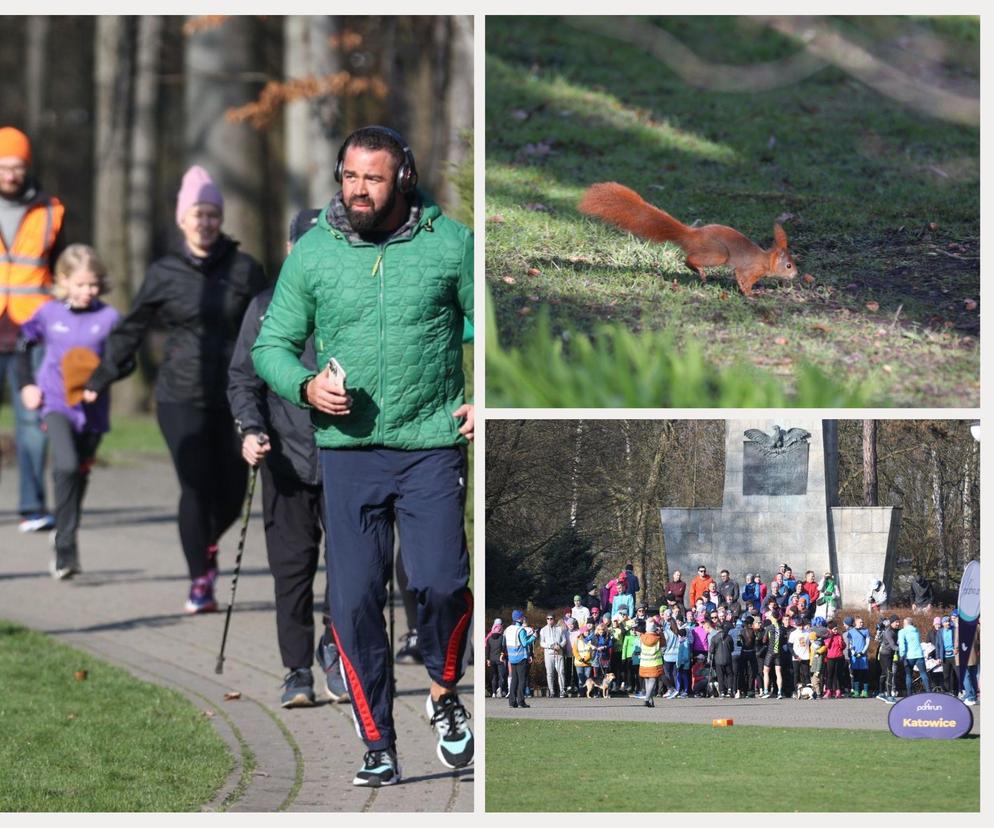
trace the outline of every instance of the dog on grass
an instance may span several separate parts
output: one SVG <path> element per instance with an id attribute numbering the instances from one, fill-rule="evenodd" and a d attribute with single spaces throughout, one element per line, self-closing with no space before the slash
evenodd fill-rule
<path id="1" fill-rule="evenodd" d="M 600 688 L 603 698 L 609 698 L 611 685 L 615 678 L 614 673 L 607 673 L 599 684 L 592 678 L 588 678 L 585 683 L 586 689 L 586 694 L 587 698 L 593 698 L 592 694 L 595 687 Z"/>

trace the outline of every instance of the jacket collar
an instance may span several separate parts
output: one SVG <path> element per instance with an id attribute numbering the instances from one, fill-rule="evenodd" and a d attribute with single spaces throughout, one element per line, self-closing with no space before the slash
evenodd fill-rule
<path id="1" fill-rule="evenodd" d="M 410 200 L 410 206 L 407 218 L 401 226 L 384 238 L 378 239 L 379 243 L 386 243 L 401 240 L 408 240 L 423 228 L 430 229 L 432 221 L 442 214 L 440 210 L 421 190 L 416 190 Z M 348 219 L 341 192 L 338 192 L 318 219 L 318 225 L 338 233 L 352 245 L 372 243 L 353 229 Z"/>

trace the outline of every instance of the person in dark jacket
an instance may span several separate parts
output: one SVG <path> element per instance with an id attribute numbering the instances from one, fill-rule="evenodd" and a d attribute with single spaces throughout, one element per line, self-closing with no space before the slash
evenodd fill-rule
<path id="1" fill-rule="evenodd" d="M 929 639 L 934 648 L 933 657 L 942 662 L 942 680 L 944 692 L 955 695 L 958 691 L 958 679 L 955 667 L 956 656 L 955 637 L 955 631 L 951 625 L 951 616 L 940 616 L 940 626 L 931 633 Z"/>
<path id="2" fill-rule="evenodd" d="M 897 702 L 896 680 L 898 669 L 898 645 L 897 636 L 900 625 L 897 615 L 892 615 L 879 631 L 877 656 L 880 669 L 880 684 L 877 698 L 892 704 Z"/>
<path id="3" fill-rule="evenodd" d="M 255 374 L 250 352 L 274 292 L 270 287 L 252 299 L 245 314 L 229 369 L 228 400 L 242 440 L 242 457 L 251 467 L 260 466 L 267 559 L 274 579 L 277 633 L 282 662 L 287 669 L 281 703 L 284 708 L 310 706 L 316 702 L 310 665 L 314 657 L 314 582 L 320 558 L 323 521 L 322 486 L 313 431 L 308 412 L 280 398 Z M 328 697 L 334 702 L 350 700 L 341 675 L 337 648 L 328 632 L 326 601 L 324 630 L 315 655 L 324 673 Z M 315 223 L 319 210 L 305 210 L 295 215 L 290 225 L 289 249 Z M 301 357 L 302 362 L 316 369 L 313 340 L 309 340 Z"/>
<path id="4" fill-rule="evenodd" d="M 722 596 L 726 605 L 730 606 L 737 605 L 740 597 L 740 592 L 738 583 L 731 579 L 728 569 L 721 569 L 719 576 L 719 580 L 717 584 L 718 593 Z"/>
<path id="5" fill-rule="evenodd" d="M 734 645 L 734 641 L 729 633 L 730 624 L 726 623 L 717 628 L 709 641 L 709 657 L 717 673 L 718 691 L 722 697 L 731 697 L 733 692 L 734 678 L 732 656 Z"/>
<path id="6" fill-rule="evenodd" d="M 185 608 L 190 614 L 215 611 L 214 587 L 218 572 L 218 540 L 239 516 L 245 494 L 247 470 L 226 395 L 228 370 L 241 324 L 250 300 L 268 285 L 261 264 L 238 249 L 238 243 L 221 232 L 224 199 L 206 170 L 195 165 L 186 172 L 177 198 L 176 221 L 184 239 L 179 249 L 152 263 L 130 309 L 108 338 L 101 362 L 86 385 L 84 402 L 91 402 L 112 383 L 128 375 L 135 368 L 135 355 L 153 323 L 157 321 L 169 330 L 156 383 L 156 414 L 180 482 L 179 534 L 191 581 Z"/>
<path id="7" fill-rule="evenodd" d="M 922 575 L 917 575 L 911 583 L 910 596 L 910 600 L 913 612 L 929 612 L 934 602 L 933 588 L 930 582 Z"/>
<path id="8" fill-rule="evenodd" d="M 502 619 L 498 618 L 493 621 L 492 627 L 485 640 L 485 654 L 486 666 L 490 673 L 490 681 L 489 686 L 493 698 L 508 697 L 508 671 L 507 654 L 504 639 L 504 631 Z"/>

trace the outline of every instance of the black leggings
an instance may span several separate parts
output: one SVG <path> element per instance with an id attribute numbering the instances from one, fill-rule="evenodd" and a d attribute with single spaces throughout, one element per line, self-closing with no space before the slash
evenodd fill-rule
<path id="1" fill-rule="evenodd" d="M 841 658 L 830 658 L 826 659 L 827 677 L 824 688 L 827 691 L 841 691 L 840 680 L 843 667 L 843 659 Z"/>
<path id="2" fill-rule="evenodd" d="M 159 425 L 170 452 L 180 485 L 180 494 L 178 519 L 180 540 L 192 580 L 204 576 L 208 569 L 207 551 L 238 518 L 246 490 L 248 466 L 241 456 L 241 445 L 229 409 L 205 409 L 186 404 L 158 402 L 157 409 Z"/>

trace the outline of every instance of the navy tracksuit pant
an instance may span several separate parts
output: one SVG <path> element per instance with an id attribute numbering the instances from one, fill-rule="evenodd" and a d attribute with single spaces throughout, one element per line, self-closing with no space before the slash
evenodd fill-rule
<path id="1" fill-rule="evenodd" d="M 464 450 L 458 447 L 416 451 L 372 447 L 353 449 L 321 449 L 320 456 L 324 482 L 328 600 L 332 626 L 360 735 L 369 750 L 387 749 L 395 740 L 392 712 L 391 648 L 384 618 L 388 580 L 394 552 L 393 523 L 395 518 L 404 543 L 400 554 L 408 577 L 408 589 L 416 595 L 418 641 L 430 679 L 446 687 L 454 687 L 463 676 L 463 658 L 472 612 L 472 596 L 468 587 L 469 561 L 464 529 L 467 465 Z"/>

